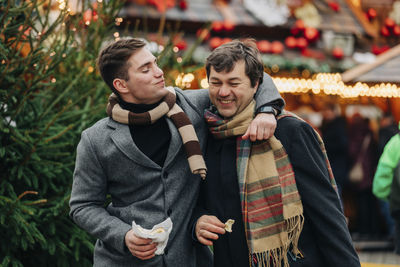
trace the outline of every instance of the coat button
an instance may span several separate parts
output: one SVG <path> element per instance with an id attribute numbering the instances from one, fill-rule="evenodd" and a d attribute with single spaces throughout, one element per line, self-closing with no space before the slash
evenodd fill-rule
<path id="1" fill-rule="evenodd" d="M 168 209 L 167 213 L 169 217 L 171 215 L 172 211 L 171 209 Z"/>
<path id="2" fill-rule="evenodd" d="M 166 179 L 168 178 L 168 172 L 164 172 L 163 176 L 165 180 Z"/>

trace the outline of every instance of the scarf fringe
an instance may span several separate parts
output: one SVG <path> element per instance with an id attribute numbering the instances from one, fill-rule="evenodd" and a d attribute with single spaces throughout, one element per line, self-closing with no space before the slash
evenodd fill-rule
<path id="1" fill-rule="evenodd" d="M 295 256 L 299 256 L 298 244 L 299 238 L 304 225 L 304 214 L 300 214 L 293 217 L 289 218 L 285 220 L 287 228 L 288 238 L 292 247 L 292 251 Z"/>
<path id="2" fill-rule="evenodd" d="M 289 267 L 289 263 L 287 254 L 289 250 L 293 253 L 295 257 L 301 256 L 300 252 L 298 248 L 298 243 L 299 239 L 304 223 L 304 218 L 303 214 L 299 214 L 285 220 L 286 228 L 288 235 L 289 242 L 286 246 L 285 244 L 280 247 L 275 248 L 268 251 L 250 254 L 250 267 Z M 256 262 L 253 261 L 256 260 Z"/>
<path id="3" fill-rule="evenodd" d="M 282 246 L 271 250 L 269 251 L 257 253 L 253 253 L 251 257 L 253 260 L 251 265 L 249 266 L 254 267 L 277 267 L 275 266 L 289 267 L 289 264 L 287 256 L 287 252 L 288 248 L 286 246 Z M 258 262 L 254 262 L 255 259 Z M 282 262 L 283 260 L 283 266 L 282 264 L 281 266 Z"/>

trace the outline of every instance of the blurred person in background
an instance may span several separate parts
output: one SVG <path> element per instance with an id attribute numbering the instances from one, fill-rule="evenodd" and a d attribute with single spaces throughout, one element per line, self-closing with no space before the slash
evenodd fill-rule
<path id="1" fill-rule="evenodd" d="M 380 156 L 383 152 L 384 148 L 387 143 L 391 138 L 392 137 L 399 132 L 399 129 L 392 114 L 389 112 L 385 112 L 379 122 L 378 143 L 378 153 Z"/>
<path id="2" fill-rule="evenodd" d="M 400 255 L 400 133 L 398 133 L 391 138 L 384 148 L 384 150 L 379 160 L 373 183 L 373 191 L 374 195 L 385 202 L 389 203 L 391 216 L 393 217 L 395 224 L 395 234 L 394 238 L 395 248 L 395 253 Z M 399 130 L 400 128 L 400 122 L 399 124 Z"/>
<path id="3" fill-rule="evenodd" d="M 323 120 L 320 129 L 325 145 L 327 153 L 338 188 L 340 196 L 341 194 L 344 183 L 347 181 L 348 173 L 348 144 L 347 127 L 345 118 L 340 116 L 340 108 L 335 104 L 331 103 L 327 103 L 322 111 Z"/>
<path id="4" fill-rule="evenodd" d="M 357 239 L 369 239 L 378 233 L 378 224 L 379 206 L 376 199 L 372 193 L 372 183 L 378 159 L 376 151 L 377 147 L 376 142 L 374 139 L 373 132 L 370 128 L 369 123 L 369 119 L 362 117 L 360 113 L 355 113 L 350 119 L 348 137 L 349 135 L 349 157 L 350 161 L 349 182 L 349 189 L 352 190 L 355 197 L 356 204 L 355 233 L 358 233 L 353 236 Z M 361 169 L 361 178 L 356 180 L 352 178 L 352 171 L 358 162 L 360 163 Z"/>
<path id="5" fill-rule="evenodd" d="M 389 112 L 385 112 L 379 122 L 378 143 L 378 155 L 381 156 L 387 143 L 393 136 L 399 132 L 399 129 L 392 114 Z M 392 239 L 395 233 L 395 223 L 390 213 L 389 202 L 378 198 L 379 203 L 381 212 L 386 226 L 386 232 L 388 239 Z"/>

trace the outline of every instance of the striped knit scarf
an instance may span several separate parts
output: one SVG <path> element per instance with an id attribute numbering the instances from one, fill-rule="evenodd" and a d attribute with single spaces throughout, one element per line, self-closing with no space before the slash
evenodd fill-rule
<path id="1" fill-rule="evenodd" d="M 287 255 L 289 250 L 296 256 L 300 254 L 297 248 L 298 240 L 304 223 L 303 208 L 297 188 L 293 170 L 288 157 L 280 141 L 273 137 L 265 141 L 252 143 L 248 140 L 242 140 L 240 136 L 245 133 L 253 117 L 255 104 L 253 100 L 242 112 L 229 120 L 224 120 L 210 110 L 206 110 L 205 117 L 210 131 L 216 139 L 220 139 L 232 136 L 237 136 L 237 172 L 241 202 L 241 207 L 249 252 L 250 266 L 283 266 L 289 266 Z"/>
<path id="2" fill-rule="evenodd" d="M 172 120 L 181 135 L 182 141 L 186 151 L 190 169 L 195 174 L 199 174 L 205 180 L 207 169 L 202 154 L 199 142 L 193 126 L 190 120 L 181 108 L 176 103 L 176 97 L 175 90 L 171 87 L 167 87 L 169 92 L 163 99 L 163 100 L 158 106 L 153 109 L 143 113 L 135 113 L 122 109 L 118 103 L 118 98 L 115 94 L 111 94 L 109 98 L 109 102 L 107 106 L 107 114 L 115 121 L 125 124 L 130 124 L 147 125 L 152 124 L 165 115 Z"/>

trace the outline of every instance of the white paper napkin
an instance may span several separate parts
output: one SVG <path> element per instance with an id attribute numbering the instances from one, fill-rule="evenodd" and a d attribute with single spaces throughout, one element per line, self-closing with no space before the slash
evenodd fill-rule
<path id="1" fill-rule="evenodd" d="M 152 229 L 145 229 L 135 223 L 135 221 L 132 221 L 132 229 L 135 235 L 142 238 L 152 239 L 154 243 L 158 243 L 157 248 L 155 252 L 156 255 L 160 255 L 164 254 L 164 250 L 167 244 L 170 232 L 172 231 L 173 224 L 171 219 L 167 217 L 167 219 L 160 223 L 153 226 Z"/>

